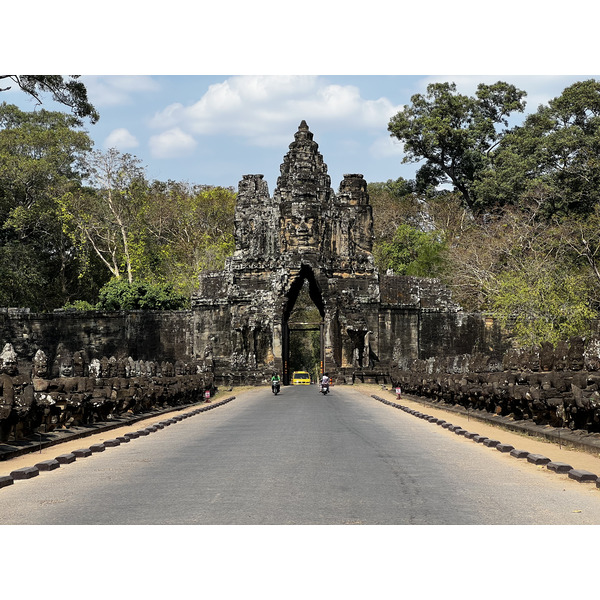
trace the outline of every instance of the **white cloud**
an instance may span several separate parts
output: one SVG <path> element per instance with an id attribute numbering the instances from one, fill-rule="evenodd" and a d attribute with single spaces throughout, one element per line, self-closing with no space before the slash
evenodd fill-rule
<path id="1" fill-rule="evenodd" d="M 159 85 L 152 77 L 143 75 L 137 76 L 118 76 L 88 76 L 82 77 L 82 81 L 85 85 L 88 92 L 88 96 L 93 105 L 100 107 L 129 104 L 133 103 L 135 93 L 157 91 L 161 88 Z"/>
<path id="2" fill-rule="evenodd" d="M 154 116 L 151 125 L 158 129 L 177 127 L 182 131 L 198 135 L 230 135 L 242 137 L 254 145 L 269 146 L 278 146 L 289 143 L 289 133 L 305 118 L 311 128 L 318 125 L 321 129 L 346 126 L 350 129 L 372 131 L 386 127 L 390 117 L 400 109 L 385 98 L 367 100 L 362 97 L 359 88 L 351 85 L 332 85 L 327 83 L 325 78 L 314 76 L 237 76 L 210 86 L 206 93 L 195 103 L 189 106 L 178 103 L 170 105 Z"/>
<path id="3" fill-rule="evenodd" d="M 395 157 L 402 157 L 404 154 L 404 145 L 398 140 L 389 136 L 385 137 L 379 137 L 370 145 L 369 150 L 370 155 L 375 159 Z"/>
<path id="4" fill-rule="evenodd" d="M 172 158 L 184 156 L 191 154 L 197 144 L 193 137 L 178 128 L 173 128 L 151 137 L 149 143 L 152 155 L 156 158 Z"/>
<path id="5" fill-rule="evenodd" d="M 121 150 L 138 147 L 139 143 L 136 137 L 124 128 L 119 128 L 112 131 L 107 137 L 104 142 L 104 148 L 116 148 Z"/>

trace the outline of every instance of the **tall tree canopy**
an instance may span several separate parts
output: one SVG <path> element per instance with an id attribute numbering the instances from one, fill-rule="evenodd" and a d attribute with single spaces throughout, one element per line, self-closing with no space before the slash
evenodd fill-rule
<path id="1" fill-rule="evenodd" d="M 64 197 L 62 206 L 70 235 L 81 253 L 86 255 L 95 254 L 114 279 L 125 278 L 129 284 L 142 282 L 171 284 L 177 292 L 189 295 L 197 286 L 198 276 L 201 271 L 222 269 L 225 259 L 234 251 L 233 232 L 233 215 L 235 207 L 235 195 L 231 189 L 205 186 L 195 186 L 179 182 L 147 181 L 144 168 L 136 157 L 113 149 L 106 152 L 94 152 L 87 155 L 88 186 Z"/>
<path id="2" fill-rule="evenodd" d="M 96 123 L 99 119 L 99 115 L 93 105 L 89 102 L 86 88 L 82 82 L 78 81 L 80 75 L 71 75 L 68 80 L 59 75 L 0 75 L 0 84 L 6 87 L 0 87 L 0 92 L 9 90 L 14 85 L 36 100 L 38 104 L 42 104 L 41 94 L 50 93 L 53 100 L 70 108 L 75 116 L 80 120 L 86 117 L 90 118 L 91 123 Z"/>
<path id="3" fill-rule="evenodd" d="M 508 124 L 508 116 L 515 111 L 523 112 L 525 106 L 524 97 L 526 93 L 507 83 L 499 81 L 493 85 L 479 84 L 475 97 L 458 94 L 454 83 L 435 83 L 428 85 L 426 95 L 418 94 L 411 97 L 411 104 L 406 106 L 389 121 L 388 130 L 392 136 L 403 142 L 406 154 L 403 162 L 425 162 L 417 172 L 417 179 L 423 185 L 436 186 L 450 182 L 461 194 L 467 206 L 472 209 L 479 209 L 478 197 L 474 185 L 480 174 L 489 164 L 490 154 L 504 134 Z"/>
<path id="4" fill-rule="evenodd" d="M 560 96 L 539 107 L 537 111 L 526 118 L 522 126 L 516 128 L 506 135 L 488 168 L 481 178 L 478 189 L 480 198 L 488 205 L 518 204 L 524 197 L 536 201 L 546 215 L 557 214 L 565 216 L 574 214 L 585 215 L 591 212 L 600 200 L 600 83 L 593 79 L 573 84 L 565 89 Z"/>
<path id="5" fill-rule="evenodd" d="M 24 112 L 3 102 L 0 106 L 0 276 L 2 283 L 0 290 L 0 306 L 29 306 L 40 310 L 60 305 L 68 299 L 70 294 L 79 291 L 79 261 L 70 241 L 64 234 L 60 199 L 79 186 L 83 173 L 83 159 L 93 144 L 87 134 L 78 128 L 78 120 L 71 115 L 43 110 L 32 112 Z"/>
<path id="6" fill-rule="evenodd" d="M 146 186 L 145 174 L 139 159 L 129 154 L 122 154 L 115 149 L 111 149 L 106 152 L 97 151 L 89 153 L 86 158 L 87 177 L 90 187 L 82 189 L 66 198 L 63 206 L 66 215 L 79 234 L 80 248 L 89 244 L 98 257 L 114 277 L 118 279 L 125 274 L 129 283 L 133 282 L 134 239 L 139 228 L 139 217 L 144 190 Z"/>

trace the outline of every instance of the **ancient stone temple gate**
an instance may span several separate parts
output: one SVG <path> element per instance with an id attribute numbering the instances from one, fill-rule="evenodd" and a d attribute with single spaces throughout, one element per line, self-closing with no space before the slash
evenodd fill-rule
<path id="1" fill-rule="evenodd" d="M 289 317 L 304 283 L 308 282 L 310 296 L 321 316 L 321 367 L 342 382 L 366 376 L 385 381 L 392 360 L 401 356 L 420 357 L 423 344 L 420 337 L 423 310 L 456 312 L 458 308 L 449 300 L 449 294 L 433 281 L 380 275 L 375 267 L 372 253 L 373 237 L 373 219 L 365 179 L 359 174 L 345 175 L 336 195 L 332 189 L 326 166 L 306 122 L 302 121 L 284 158 L 276 188 L 272 198 L 262 175 L 245 175 L 240 183 L 235 218 L 235 254 L 227 261 L 225 271 L 201 275 L 199 291 L 192 298 L 194 355 L 213 362 L 216 381 L 259 383 L 269 378 L 273 369 L 283 374 L 284 384 L 288 381 Z"/>

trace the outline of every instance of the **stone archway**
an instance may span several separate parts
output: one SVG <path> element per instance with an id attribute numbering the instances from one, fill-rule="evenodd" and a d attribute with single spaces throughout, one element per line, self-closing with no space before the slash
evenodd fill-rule
<path id="1" fill-rule="evenodd" d="M 199 292 L 192 297 L 192 338 L 194 356 L 202 356 L 210 348 L 217 383 L 260 383 L 268 380 L 274 370 L 287 375 L 286 361 L 289 355 L 289 312 L 304 281 L 309 281 L 312 300 L 319 309 L 322 360 L 333 377 L 345 382 L 356 377 L 385 381 L 391 361 L 403 357 L 421 357 L 422 340 L 432 340 L 431 349 L 448 338 L 435 333 L 445 327 L 445 317 L 437 308 L 441 294 L 435 285 L 412 278 L 380 276 L 375 267 L 372 251 L 373 237 L 373 218 L 365 180 L 361 174 L 345 174 L 337 194 L 333 191 L 326 166 L 306 122 L 302 121 L 283 160 L 274 193 L 271 197 L 263 175 L 244 175 L 239 184 L 234 223 L 235 250 L 222 272 L 203 274 L 199 279 Z M 433 334 L 425 339 L 421 334 L 427 327 Z M 443 300 L 445 308 L 452 304 Z"/>
<path id="2" fill-rule="evenodd" d="M 282 378 L 284 385 L 289 384 L 292 369 L 290 367 L 291 335 L 292 331 L 319 331 L 319 343 L 320 353 L 319 360 L 321 373 L 323 372 L 325 351 L 324 336 L 324 325 L 325 309 L 321 290 L 311 267 L 303 264 L 298 274 L 289 287 L 289 291 L 285 295 L 282 318 Z M 320 317 L 318 321 L 299 323 L 291 321 L 292 313 L 305 282 L 308 283 L 308 290 L 309 296 L 319 313 Z"/>
<path id="3" fill-rule="evenodd" d="M 289 315 L 304 281 L 308 281 L 310 297 L 320 312 L 321 360 L 331 373 L 352 367 L 352 357 L 356 355 L 352 331 L 365 328 L 376 332 L 378 322 L 379 280 L 372 254 L 372 215 L 364 178 L 359 174 L 345 175 L 337 195 L 333 192 L 326 166 L 306 122 L 302 121 L 284 158 L 274 194 L 270 196 L 262 175 L 245 175 L 240 183 L 234 221 L 235 251 L 223 272 L 203 275 L 200 279 L 200 291 L 193 299 L 195 353 L 201 354 L 208 345 L 212 346 L 216 367 L 232 380 L 262 378 L 275 369 L 288 375 L 286 365 L 289 355 Z"/>

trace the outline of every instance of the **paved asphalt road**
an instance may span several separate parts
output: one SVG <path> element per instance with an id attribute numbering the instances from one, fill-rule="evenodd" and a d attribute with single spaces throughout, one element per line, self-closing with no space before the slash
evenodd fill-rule
<path id="1" fill-rule="evenodd" d="M 149 435 L 93 455 L 0 490 L 0 523 L 5 524 L 365 524 L 456 524 L 600 524 L 600 491 L 590 484 L 580 484 L 466 439 L 373 399 L 355 389 L 337 387 L 325 398 L 312 386 L 287 387 L 275 398 L 266 387 L 253 390 L 214 410 L 204 412 Z"/>

